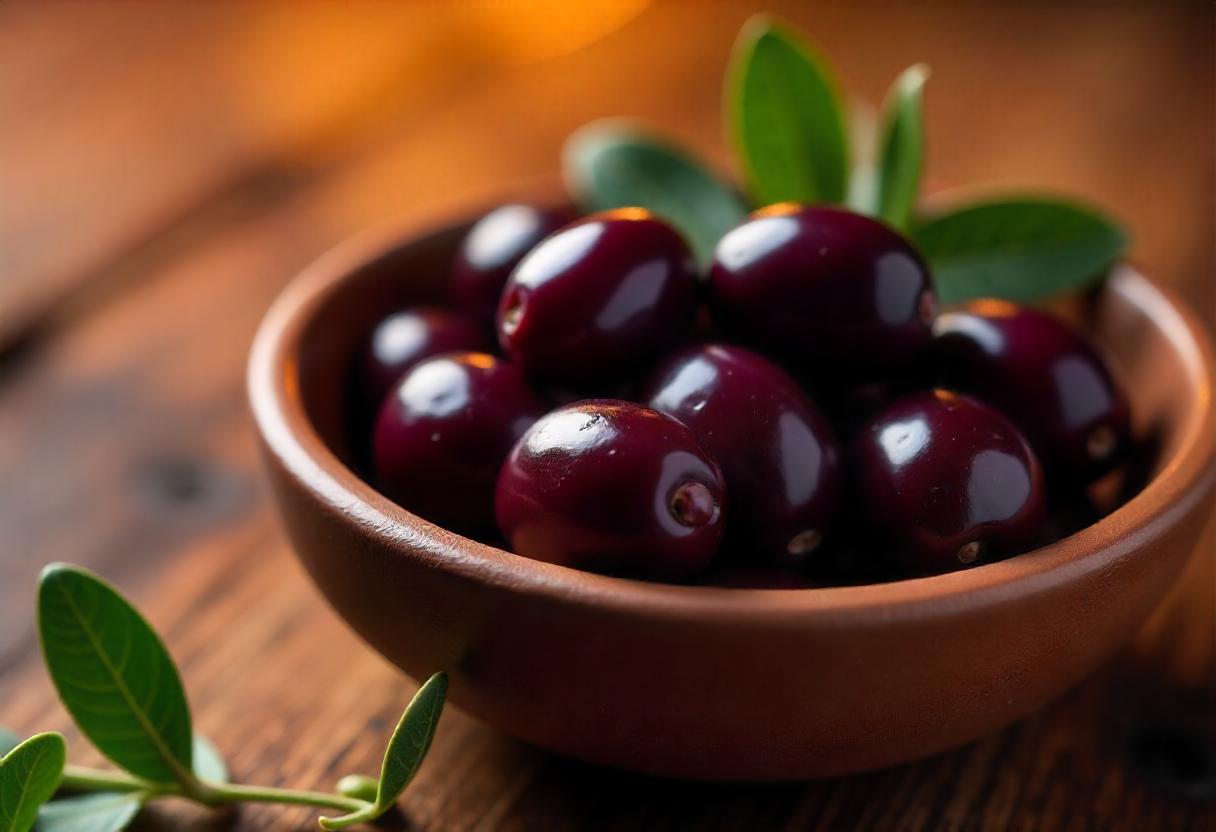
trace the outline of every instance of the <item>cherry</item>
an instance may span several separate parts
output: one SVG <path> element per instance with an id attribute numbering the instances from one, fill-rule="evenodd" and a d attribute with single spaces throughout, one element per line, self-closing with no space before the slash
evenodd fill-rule
<path id="1" fill-rule="evenodd" d="M 502 349 L 528 373 L 552 381 L 580 384 L 621 378 L 660 354 L 690 332 L 697 309 L 698 283 L 691 252 L 675 230 L 643 209 L 629 208 L 592 215 L 545 239 L 518 264 L 504 290 L 498 314 L 498 334 Z"/>
<path id="2" fill-rule="evenodd" d="M 645 577 L 684 578 L 706 567 L 718 547 L 723 531 L 725 488 L 718 465 L 707 455 L 689 429 L 670 416 L 621 400 L 593 400 L 562 407 L 539 419 L 517 443 L 502 468 L 497 487 L 496 510 L 500 531 L 519 555 L 598 572 L 624 573 Z"/>
<path id="3" fill-rule="evenodd" d="M 927 266 L 906 239 L 878 221 L 842 209 L 782 203 L 759 210 L 719 241 L 710 275 L 715 314 L 725 330 L 774 355 L 822 373 L 870 376 L 908 364 L 928 342 L 936 305 Z"/>
<path id="4" fill-rule="evenodd" d="M 722 467 L 732 501 L 727 527 L 731 551 L 756 565 L 801 566 L 820 549 L 839 502 L 840 450 L 824 417 L 788 374 L 768 360 L 741 347 L 711 344 L 685 347 L 668 358 L 653 372 L 640 398 L 651 407 L 674 416 L 690 428 L 707 451 Z"/>
<path id="5" fill-rule="evenodd" d="M 851 445 L 852 462 L 867 520 L 887 541 L 893 557 L 912 573 L 938 573 L 1000 558 L 1035 540 L 1046 517 L 1043 477 L 1037 458 L 1017 429 L 1001 414 L 975 399 L 941 389 L 902 398 L 881 412 L 858 433 Z"/>
<path id="6" fill-rule="evenodd" d="M 370 408 L 377 407 L 398 379 L 420 361 L 445 352 L 483 350 L 491 346 L 483 331 L 467 318 L 443 309 L 431 307 L 417 307 L 392 313 L 375 326 L 362 350 L 360 366 L 361 395 Z"/>
<path id="7" fill-rule="evenodd" d="M 1130 411 L 1127 399 L 1100 355 L 1082 334 L 1050 314 L 999 300 L 978 300 L 957 311 L 943 313 L 935 324 L 931 358 L 942 383 L 969 393 L 997 407 L 1019 425 L 1038 453 L 1053 480 L 1083 485 L 1110 471 L 1130 449 Z"/>
<path id="8" fill-rule="evenodd" d="M 568 209 L 519 204 L 508 204 L 499 207 L 485 215 L 472 226 L 462 242 L 452 265 L 450 292 L 453 304 L 479 323 L 493 328 L 502 290 L 511 272 L 527 252 L 544 238 L 576 218 L 574 213 Z"/>
<path id="9" fill-rule="evenodd" d="M 437 524 L 471 534 L 493 529 L 494 492 L 498 471 L 514 443 L 545 410 L 517 368 L 489 354 L 469 352 L 444 355 L 421 362 L 403 376 L 381 405 L 373 433 L 373 461 L 377 483 L 384 493 L 404 507 Z"/>

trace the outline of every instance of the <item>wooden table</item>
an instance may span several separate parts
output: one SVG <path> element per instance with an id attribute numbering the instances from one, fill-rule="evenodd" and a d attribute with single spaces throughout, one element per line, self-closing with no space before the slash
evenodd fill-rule
<path id="1" fill-rule="evenodd" d="M 425 219 L 509 190 L 513 180 L 554 170 L 564 135 L 592 117 L 621 114 L 649 119 L 721 161 L 719 77 L 745 4 L 481 3 L 453 5 L 0 5 L 0 553 L 0 721 L 20 730 L 69 728 L 39 663 L 32 626 L 33 583 L 42 564 L 59 559 L 87 565 L 119 583 L 152 618 L 181 664 L 200 727 L 226 752 L 239 779 L 325 788 L 342 772 L 372 771 L 387 730 L 415 685 L 364 647 L 323 604 L 291 556 L 261 486 L 241 379 L 248 345 L 264 308 L 299 267 L 344 236 L 392 213 Z M 1186 578 L 1133 644 L 1104 670 L 1045 710 L 995 736 L 916 765 L 828 782 L 740 787 L 665 782 L 581 765 L 522 745 L 451 708 L 424 769 L 402 804 L 409 829 L 761 828 L 974 829 L 1216 829 L 1216 546 L 1210 531 Z M 855 93 L 875 101 L 900 68 L 921 59 L 934 66 L 928 94 L 929 175 L 934 182 L 1046 187 L 1092 199 L 1126 220 L 1136 235 L 1133 258 L 1214 317 L 1216 164 L 1212 4 L 822 5 L 770 2 L 816 35 Z M 233 821 L 174 806 L 155 812 L 146 827 L 311 828 L 311 812 L 249 807 Z M 77 760 L 90 754 L 69 730 Z"/>

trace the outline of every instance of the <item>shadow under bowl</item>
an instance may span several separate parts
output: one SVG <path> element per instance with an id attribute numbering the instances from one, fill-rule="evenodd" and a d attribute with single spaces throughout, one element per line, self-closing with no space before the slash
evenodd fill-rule
<path id="1" fill-rule="evenodd" d="M 388 500 L 355 473 L 347 440 L 347 375 L 358 344 L 373 323 L 395 307 L 440 301 L 451 257 L 469 222 L 428 233 L 393 225 L 355 238 L 311 265 L 275 302 L 256 337 L 249 370 L 249 393 L 276 501 L 298 556 L 330 603 L 375 649 L 416 679 L 440 669 L 450 673 L 452 701 L 498 728 L 545 748 L 601 764 L 673 777 L 724 780 L 788 780 L 853 773 L 925 757 L 993 732 L 1040 707 L 1092 672 L 1127 639 L 1168 590 L 1198 541 L 1215 478 L 1216 420 L 1212 404 L 1213 350 L 1200 324 L 1172 296 L 1126 265 L 1118 267 L 1086 313 L 1085 325 L 1113 357 L 1127 381 L 1140 435 L 1153 435 L 1159 449 L 1142 490 L 1100 521 L 1047 547 L 1004 561 L 946 575 L 874 585 L 787 591 L 660 585 L 592 574 L 521 557 L 437 527 Z"/>

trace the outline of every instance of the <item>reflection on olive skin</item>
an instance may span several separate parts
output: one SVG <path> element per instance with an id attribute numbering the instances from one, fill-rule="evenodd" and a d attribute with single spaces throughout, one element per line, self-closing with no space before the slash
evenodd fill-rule
<path id="1" fill-rule="evenodd" d="M 408 419 L 439 419 L 459 412 L 470 405 L 470 380 L 463 368 L 451 361 L 436 361 L 421 365 L 406 377 L 396 393 L 400 405 L 408 414 Z"/>
<path id="2" fill-rule="evenodd" d="M 1005 451 L 989 449 L 980 451 L 972 458 L 970 474 L 967 486 L 967 521 L 974 525 L 1004 522 L 1016 516 L 1028 502 L 1032 486 L 1031 476 L 1023 460 Z"/>
<path id="3" fill-rule="evenodd" d="M 1095 369 L 1092 363 L 1077 355 L 1066 355 L 1057 360 L 1051 370 L 1061 404 L 1061 413 L 1066 429 L 1072 431 L 1098 421 L 1108 413 L 1114 403 L 1111 388 Z"/>
<path id="4" fill-rule="evenodd" d="M 792 504 L 801 504 L 811 500 L 822 485 L 824 455 L 821 437 L 816 436 L 811 426 L 798 414 L 787 411 L 779 414 L 777 421 L 777 431 L 780 449 L 779 462 L 783 475 L 779 481 L 783 486 L 785 500 Z"/>
<path id="5" fill-rule="evenodd" d="M 395 315 L 374 330 L 372 341 L 372 352 L 378 359 L 387 363 L 399 361 L 402 357 L 417 353 L 423 346 L 427 337 L 427 328 L 425 322 L 416 315 Z"/>
<path id="6" fill-rule="evenodd" d="M 873 303 L 882 322 L 895 327 L 906 325 L 908 321 L 916 319 L 919 313 L 918 307 L 924 290 L 923 275 L 919 264 L 901 252 L 883 254 L 875 264 L 876 275 Z"/>
<path id="7" fill-rule="evenodd" d="M 472 228 L 463 245 L 463 255 L 472 267 L 482 270 L 494 269 L 507 264 L 513 257 L 524 252 L 517 252 L 517 241 L 535 239 L 544 226 L 543 216 L 531 206 L 515 204 L 503 206 L 488 214 Z"/>
<path id="8" fill-rule="evenodd" d="M 572 409 L 555 411 L 528 433 L 525 440 L 527 450 L 534 454 L 554 454 L 563 453 L 573 457 L 613 441 L 618 437 L 618 430 L 614 421 L 605 416 L 612 411 L 609 407 L 590 412 Z"/>
<path id="9" fill-rule="evenodd" d="M 596 327 L 604 331 L 613 331 L 627 326 L 637 317 L 643 316 L 658 303 L 664 285 L 665 265 L 654 261 L 641 264 L 630 271 L 622 280 L 620 285 L 606 302 L 595 318 Z"/>
<path id="10" fill-rule="evenodd" d="M 546 245 L 536 249 L 523 259 L 511 279 L 515 284 L 529 288 L 535 288 L 558 277 L 588 255 L 605 230 L 605 224 L 598 222 L 588 222 L 574 227 L 548 241 Z"/>
<path id="11" fill-rule="evenodd" d="M 940 315 L 934 324 L 933 333 L 937 336 L 952 332 L 964 334 L 982 347 L 983 351 L 994 356 L 999 355 L 1005 350 L 1005 339 L 1000 329 L 992 322 L 979 316 L 954 312 L 947 312 Z"/>
<path id="12" fill-rule="evenodd" d="M 716 250 L 716 259 L 725 269 L 738 270 L 750 266 L 779 250 L 799 234 L 799 224 L 796 219 L 786 216 L 767 216 L 747 223 L 729 232 L 721 239 Z"/>
<path id="13" fill-rule="evenodd" d="M 930 430 L 928 422 L 921 416 L 907 420 L 894 422 L 882 428 L 879 433 L 878 440 L 892 468 L 899 468 L 909 463 L 928 448 L 930 439 Z"/>

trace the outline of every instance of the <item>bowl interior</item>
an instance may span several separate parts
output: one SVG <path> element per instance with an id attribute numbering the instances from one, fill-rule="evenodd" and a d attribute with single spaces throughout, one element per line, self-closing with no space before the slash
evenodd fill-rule
<path id="1" fill-rule="evenodd" d="M 426 235 L 407 236 L 398 228 L 384 228 L 338 250 L 313 267 L 313 279 L 318 283 L 309 314 L 300 327 L 294 375 L 305 414 L 323 444 L 351 472 L 361 471 L 365 452 L 350 441 L 369 421 L 369 414 L 357 412 L 349 387 L 352 365 L 363 340 L 373 325 L 391 311 L 414 304 L 443 304 L 450 262 L 469 224 L 463 222 Z M 1110 483 L 1102 497 L 1106 510 L 1126 503 L 1169 467 L 1179 462 L 1187 446 L 1195 442 L 1210 415 L 1210 382 L 1203 345 L 1193 338 L 1193 325 L 1167 296 L 1131 267 L 1119 266 L 1101 291 L 1057 309 L 1089 331 L 1111 360 L 1131 395 L 1138 454 L 1118 481 Z M 1072 524 L 1073 531 L 1093 517 Z"/>

